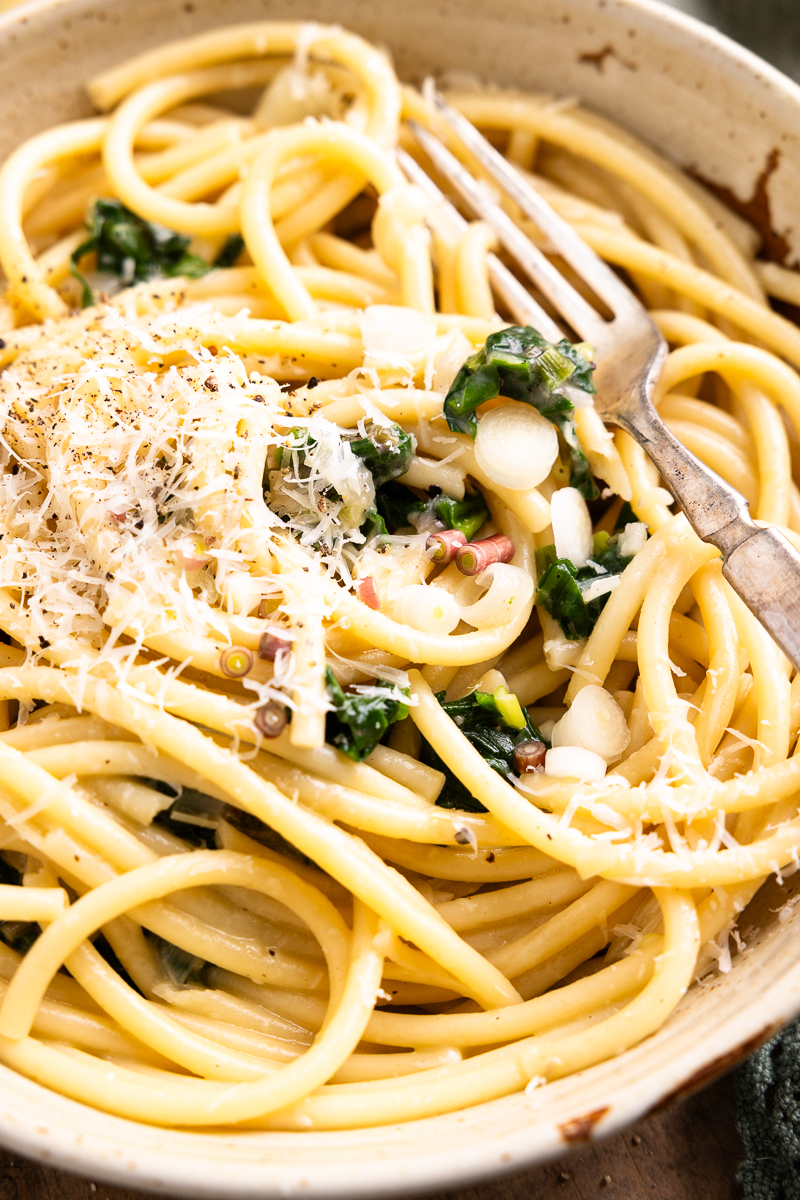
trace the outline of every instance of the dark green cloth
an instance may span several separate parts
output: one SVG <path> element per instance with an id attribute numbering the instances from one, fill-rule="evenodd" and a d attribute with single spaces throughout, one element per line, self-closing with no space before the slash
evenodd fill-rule
<path id="1" fill-rule="evenodd" d="M 745 1158 L 739 1170 L 738 1179 L 743 1188 L 745 1200 L 800 1200 L 800 1021 L 797 1021 L 752 1055 L 737 1071 L 737 1123 L 745 1149 Z"/>

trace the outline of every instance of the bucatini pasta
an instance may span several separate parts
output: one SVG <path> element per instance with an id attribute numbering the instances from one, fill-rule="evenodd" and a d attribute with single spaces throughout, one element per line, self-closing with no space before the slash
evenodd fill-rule
<path id="1" fill-rule="evenodd" d="M 494 238 L 479 221 L 460 229 L 400 171 L 395 148 L 414 151 L 403 120 L 432 121 L 423 95 L 399 84 L 385 52 L 338 28 L 278 21 L 224 28 L 150 51 L 89 82 L 99 116 L 49 129 L 17 148 L 0 170 L 0 359 L 0 1061 L 51 1088 L 112 1113 L 165 1126 L 335 1130 L 432 1116 L 539 1085 L 618 1054 L 658 1029 L 697 976 L 729 966 L 737 916 L 767 876 L 799 861 L 800 687 L 787 660 L 721 577 L 718 553 L 698 540 L 640 449 L 624 434 L 607 432 L 592 406 L 592 347 L 547 340 L 497 310 L 486 265 Z M 800 495 L 791 475 L 791 439 L 800 436 L 800 332 L 766 298 L 795 298 L 794 274 L 757 260 L 758 234 L 651 150 L 571 101 L 478 87 L 447 93 L 639 294 L 672 347 L 658 388 L 660 414 L 691 451 L 745 493 L 756 515 L 800 545 Z"/>

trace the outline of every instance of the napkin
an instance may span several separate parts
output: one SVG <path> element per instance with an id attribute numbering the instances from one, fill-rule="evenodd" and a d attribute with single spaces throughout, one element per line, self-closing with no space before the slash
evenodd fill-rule
<path id="1" fill-rule="evenodd" d="M 796 1021 L 752 1055 L 737 1071 L 737 1123 L 747 1156 L 739 1168 L 738 1179 L 743 1189 L 745 1200 L 800 1200 L 800 1021 Z"/>

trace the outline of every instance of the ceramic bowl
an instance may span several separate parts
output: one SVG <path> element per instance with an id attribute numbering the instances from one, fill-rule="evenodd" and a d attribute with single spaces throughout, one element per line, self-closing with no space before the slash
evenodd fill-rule
<path id="1" fill-rule="evenodd" d="M 791 259 L 800 245 L 800 88 L 749 53 L 702 24 L 648 0 L 405 0 L 403 4 L 369 0 L 38 0 L 0 16 L 0 155 L 45 126 L 88 113 L 82 82 L 96 71 L 157 43 L 221 24 L 274 16 L 336 21 L 392 48 L 401 77 L 417 81 L 428 72 L 456 69 L 553 95 L 574 95 L 641 136 L 672 159 L 758 208 L 788 245 Z M 418 1191 L 449 1190 L 544 1162 L 572 1145 L 616 1132 L 649 1111 L 717 1077 L 800 1011 L 800 912 L 790 905 L 793 879 L 781 888 L 774 879 L 761 890 L 741 922 L 748 946 L 729 971 L 693 988 L 659 1034 L 618 1058 L 529 1095 L 516 1095 L 454 1114 L 403 1125 L 345 1133 L 185 1133 L 147 1127 L 93 1111 L 0 1068 L 0 1142 L 17 1152 L 114 1183 L 175 1195 L 233 1200 L 280 1197 L 383 1197 Z"/>

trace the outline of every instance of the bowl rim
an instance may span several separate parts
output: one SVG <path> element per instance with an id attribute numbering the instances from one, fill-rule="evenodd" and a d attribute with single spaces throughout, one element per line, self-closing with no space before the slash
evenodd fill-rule
<path id="1" fill-rule="evenodd" d="M 115 1150 L 107 1132 L 77 1134 L 84 1105 L 58 1095 L 59 1102 L 74 1110 L 75 1124 L 41 1115 L 48 1124 L 23 1125 L 16 1109 L 13 1082 L 21 1083 L 18 1074 L 0 1065 L 0 1077 L 13 1086 L 0 1089 L 0 1146 L 51 1167 L 148 1192 L 206 1200 L 257 1200 L 300 1195 L 311 1200 L 371 1200 L 461 1189 L 541 1166 L 588 1142 L 612 1136 L 648 1114 L 688 1096 L 720 1078 L 800 1013 L 800 946 L 795 960 L 723 1019 L 705 1039 L 701 1066 L 690 1048 L 664 1058 L 654 1073 L 614 1087 L 613 1099 L 598 1120 L 596 1112 L 578 1114 L 573 1121 L 544 1120 L 537 1123 L 535 1141 L 527 1128 L 517 1128 L 484 1144 L 477 1139 L 454 1150 L 445 1146 L 401 1162 L 396 1157 L 372 1158 L 365 1166 L 349 1161 L 339 1177 L 333 1164 L 268 1163 L 266 1158 L 240 1163 L 222 1179 L 208 1176 L 214 1156 L 190 1152 L 189 1140 L 196 1136 L 186 1131 L 186 1153 L 176 1158 L 175 1148 L 137 1149 L 135 1165 Z M 613 0 L 614 8 L 642 12 L 713 50 L 774 90 L 800 112 L 800 84 L 720 30 L 659 0 Z M 23 0 L 0 13 L 0 42 L 19 27 L 60 9 L 66 16 L 79 0 Z M 58 1094 L 24 1078 L 25 1089 L 47 1101 Z M 108 1117 L 113 1125 L 148 1128 L 123 1118 Z M 472 1112 L 505 1102 L 497 1099 L 465 1111 Z M 580 1137 L 565 1133 L 567 1125 L 581 1128 Z M 593 0 L 600 11 L 610 0 Z M 408 1127 L 442 1119 L 429 1117 Z M 105 7 L 123 0 L 101 0 Z M 266 1139 L 273 1135 L 239 1135 Z"/>

